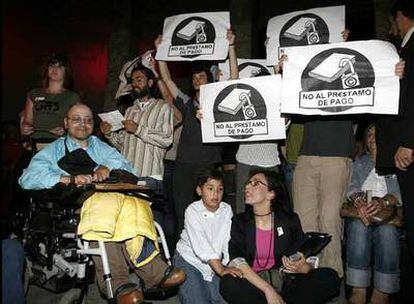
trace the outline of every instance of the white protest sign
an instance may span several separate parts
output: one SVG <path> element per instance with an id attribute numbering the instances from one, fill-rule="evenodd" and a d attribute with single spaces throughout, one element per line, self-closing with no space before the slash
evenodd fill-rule
<path id="1" fill-rule="evenodd" d="M 227 57 L 229 45 L 227 38 L 227 31 L 230 27 L 230 16 L 229 12 L 209 12 L 207 13 L 201 13 L 183 14 L 169 17 L 165 19 L 164 23 L 162 40 L 156 55 L 156 60 L 173 61 L 217 60 L 223 60 Z"/>
<path id="2" fill-rule="evenodd" d="M 149 62 L 151 57 L 155 50 L 148 50 L 143 54 L 130 61 L 126 62 L 122 68 L 119 77 L 120 83 L 116 94 L 115 99 L 117 99 L 121 96 L 125 95 L 130 94 L 132 90 L 131 81 L 131 71 L 136 67 L 141 64 L 146 67 L 150 69 Z"/>
<path id="3" fill-rule="evenodd" d="M 258 75 L 264 76 L 266 75 L 270 75 L 274 74 L 272 67 L 266 67 L 266 59 L 245 59 L 239 58 L 237 59 L 239 74 L 239 79 L 254 77 Z M 226 62 L 220 62 L 219 65 L 220 72 L 219 81 L 225 81 L 230 79 L 229 60 L 224 61 Z"/>
<path id="4" fill-rule="evenodd" d="M 281 81 L 280 75 L 265 76 L 213 83 L 201 86 L 200 91 L 200 105 L 203 112 L 203 118 L 201 122 L 203 142 L 259 141 L 268 140 L 282 139 L 286 137 L 284 119 L 280 117 L 280 103 Z"/>
<path id="5" fill-rule="evenodd" d="M 285 48 L 288 59 L 284 64 L 282 91 L 282 104 L 281 109 L 282 113 L 295 113 L 305 115 L 335 115 L 369 113 L 374 114 L 398 114 L 399 80 L 395 73 L 395 65 L 400 60 L 394 46 L 388 42 L 376 40 L 364 41 L 347 42 L 301 47 Z"/>
<path id="6" fill-rule="evenodd" d="M 316 8 L 306 10 L 293 12 L 273 17 L 268 21 L 267 30 L 267 42 L 266 49 L 267 65 L 272 66 L 278 63 L 279 53 L 283 52 L 285 47 L 300 46 L 338 42 L 342 42 L 343 40 L 341 33 L 345 28 L 345 6 L 334 6 L 330 7 Z"/>

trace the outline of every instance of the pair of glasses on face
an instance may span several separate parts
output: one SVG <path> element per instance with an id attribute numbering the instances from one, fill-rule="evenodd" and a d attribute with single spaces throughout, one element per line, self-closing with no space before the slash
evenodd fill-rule
<path id="1" fill-rule="evenodd" d="M 253 187 L 257 187 L 259 185 L 263 185 L 267 187 L 269 186 L 265 183 L 259 180 L 250 180 L 245 183 L 245 187 L 248 187 L 246 186 L 251 185 Z"/>
<path id="2" fill-rule="evenodd" d="M 69 118 L 67 119 L 71 121 L 75 124 L 81 124 L 92 125 L 93 123 L 93 118 L 87 117 L 88 118 L 75 117 L 73 118 Z"/>

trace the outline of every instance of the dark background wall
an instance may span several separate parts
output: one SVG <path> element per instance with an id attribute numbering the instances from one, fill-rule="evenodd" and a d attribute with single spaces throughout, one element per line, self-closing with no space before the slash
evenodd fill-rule
<path id="1" fill-rule="evenodd" d="M 328 1 L 306 0 L 285 1 L 241 0 L 180 1 L 174 0 L 124 0 L 120 1 L 110 0 L 95 1 L 81 0 L 56 0 L 42 1 L 2 0 L 2 121 L 14 121 L 23 107 L 27 92 L 38 85 L 39 68 L 44 57 L 54 51 L 65 52 L 71 60 L 74 71 L 76 89 L 96 111 L 100 111 L 111 102 L 122 63 L 153 47 L 153 40 L 162 30 L 164 17 L 180 13 L 227 10 L 231 12 L 232 25 L 238 37 L 238 53 L 253 58 L 265 58 L 264 44 L 267 22 L 273 16 L 297 10 L 306 9 L 319 6 L 346 5 L 347 19 L 347 26 L 351 31 L 351 40 L 371 39 L 375 37 L 375 9 L 374 0 L 336 0 Z M 171 64 L 172 73 L 183 82 L 188 72 L 189 63 Z"/>

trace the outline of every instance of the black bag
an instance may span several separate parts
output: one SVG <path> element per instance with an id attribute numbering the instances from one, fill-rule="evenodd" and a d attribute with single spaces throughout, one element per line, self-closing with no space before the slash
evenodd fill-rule
<path id="1" fill-rule="evenodd" d="M 98 165 L 87 153 L 83 148 L 79 148 L 71 152 L 68 150 L 66 142 L 66 137 L 64 142 L 65 146 L 65 155 L 57 163 L 59 167 L 71 175 L 93 174 L 94 170 Z"/>
<path id="2" fill-rule="evenodd" d="M 304 237 L 299 244 L 297 244 L 292 252 L 293 253 L 297 252 L 301 252 L 305 257 L 306 258 L 310 256 L 314 256 L 318 254 L 331 240 L 332 236 L 326 233 L 312 232 L 307 232 Z"/>

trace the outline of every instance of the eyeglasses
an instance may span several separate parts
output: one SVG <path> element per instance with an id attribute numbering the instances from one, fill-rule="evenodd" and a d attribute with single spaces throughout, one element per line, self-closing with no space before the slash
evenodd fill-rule
<path id="1" fill-rule="evenodd" d="M 83 123 L 88 125 L 92 125 L 93 123 L 93 118 L 87 117 L 89 118 L 75 117 L 73 118 L 69 118 L 67 119 L 71 121 L 75 124 L 81 124 Z"/>
<path id="2" fill-rule="evenodd" d="M 267 184 L 259 180 L 250 180 L 245 183 L 245 187 L 248 187 L 246 186 L 251 185 L 253 187 L 255 187 L 259 185 L 259 184 L 263 185 L 267 187 L 270 187 Z"/>

